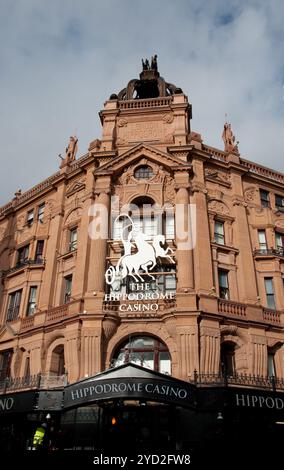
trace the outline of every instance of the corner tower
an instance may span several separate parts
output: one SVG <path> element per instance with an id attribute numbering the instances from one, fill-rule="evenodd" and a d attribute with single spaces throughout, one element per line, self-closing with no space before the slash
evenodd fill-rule
<path id="1" fill-rule="evenodd" d="M 155 146 L 163 151 L 170 145 L 187 145 L 187 137 L 190 132 L 191 106 L 186 96 L 181 89 L 163 79 L 158 72 L 157 59 L 156 55 L 150 60 L 142 60 L 142 71 L 139 79 L 133 79 L 117 94 L 111 94 L 109 100 L 105 102 L 104 109 L 99 113 L 103 127 L 101 151 L 117 151 L 119 155 L 132 147 L 142 142 Z"/>

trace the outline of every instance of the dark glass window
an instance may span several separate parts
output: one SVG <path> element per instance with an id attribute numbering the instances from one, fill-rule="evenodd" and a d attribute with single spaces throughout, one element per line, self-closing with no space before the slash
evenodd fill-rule
<path id="1" fill-rule="evenodd" d="M 69 251 L 73 251 L 77 249 L 77 228 L 74 228 L 70 230 L 69 247 Z"/>
<path id="2" fill-rule="evenodd" d="M 282 233 L 277 232 L 275 233 L 276 245 L 276 249 L 279 250 L 283 251 L 284 247 L 284 234 Z"/>
<path id="3" fill-rule="evenodd" d="M 284 197 L 279 195 L 275 195 L 275 205 L 278 210 L 283 211 L 284 211 Z"/>
<path id="4" fill-rule="evenodd" d="M 134 176 L 137 180 L 145 179 L 149 179 L 153 177 L 154 175 L 153 171 L 151 167 L 147 165 L 142 165 L 135 169 Z"/>
<path id="5" fill-rule="evenodd" d="M 219 297 L 225 299 L 229 300 L 230 297 L 229 292 L 228 276 L 228 272 L 224 270 L 218 270 L 219 284 Z"/>
<path id="6" fill-rule="evenodd" d="M 11 321 L 17 318 L 18 318 L 20 309 L 21 299 L 22 293 L 22 289 L 9 294 L 8 304 L 7 317 L 7 321 Z"/>
<path id="7" fill-rule="evenodd" d="M 43 222 L 44 213 L 45 207 L 45 203 L 44 203 L 40 205 L 39 204 L 38 211 L 38 220 L 41 222 Z"/>
<path id="8" fill-rule="evenodd" d="M 72 275 L 71 275 L 64 277 L 64 284 L 65 282 L 64 289 L 64 303 L 66 303 L 70 302 L 72 286 Z"/>
<path id="9" fill-rule="evenodd" d="M 44 247 L 44 240 L 38 240 L 37 243 L 35 257 L 35 261 L 39 261 L 42 260 Z"/>
<path id="10" fill-rule="evenodd" d="M 260 194 L 261 206 L 264 207 L 270 207 L 269 194 L 269 192 L 265 190 L 261 189 L 260 190 Z"/>
<path id="11" fill-rule="evenodd" d="M 17 265 L 21 265 L 26 263 L 25 262 L 28 260 L 29 254 L 29 245 L 24 246 L 17 250 Z"/>
<path id="12" fill-rule="evenodd" d="M 264 278 L 265 284 L 266 294 L 267 304 L 268 308 L 275 309 L 276 307 L 275 302 L 274 289 L 273 282 L 273 278 Z"/>
<path id="13" fill-rule="evenodd" d="M 267 250 L 266 231 L 264 230 L 258 230 L 258 232 L 259 246 L 260 250 L 265 251 Z"/>
<path id="14" fill-rule="evenodd" d="M 27 213 L 27 225 L 30 226 L 33 224 L 34 220 L 34 210 L 32 209 L 33 210 L 29 210 Z"/>
<path id="15" fill-rule="evenodd" d="M 268 351 L 267 361 L 268 371 L 268 377 L 276 377 L 275 368 L 275 353 L 270 351 Z"/>
<path id="16" fill-rule="evenodd" d="M 13 354 L 11 350 L 7 350 L 0 353 L 0 381 L 10 377 L 10 370 L 11 366 L 12 354 Z"/>
<path id="17" fill-rule="evenodd" d="M 226 375 L 234 375 L 235 373 L 235 344 L 228 342 L 226 342 L 221 344 L 221 372 Z"/>
<path id="18" fill-rule="evenodd" d="M 36 306 L 37 287 L 38 286 L 34 286 L 30 287 L 28 303 L 27 310 L 27 316 L 31 315 L 35 312 Z"/>
<path id="19" fill-rule="evenodd" d="M 225 243 L 224 227 L 224 223 L 219 221 L 215 221 L 214 226 L 214 241 L 219 244 L 224 245 Z"/>
<path id="20" fill-rule="evenodd" d="M 136 336 L 128 339 L 116 352 L 113 363 L 116 367 L 128 362 L 134 363 L 147 368 L 163 373 L 170 374 L 171 372 L 171 358 L 168 349 L 165 344 L 152 337 L 144 336 Z"/>

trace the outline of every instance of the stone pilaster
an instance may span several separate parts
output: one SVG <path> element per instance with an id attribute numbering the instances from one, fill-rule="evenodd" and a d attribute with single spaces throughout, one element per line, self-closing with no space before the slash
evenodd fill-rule
<path id="1" fill-rule="evenodd" d="M 198 329 L 197 325 L 193 325 L 189 327 L 187 326 L 181 326 L 177 327 L 177 339 L 179 351 L 179 376 L 185 380 L 193 380 L 194 376 L 194 371 L 199 369 L 198 362 Z"/>
<path id="2" fill-rule="evenodd" d="M 79 378 L 79 356 L 81 347 L 79 333 L 77 330 L 72 332 L 67 332 L 65 340 L 65 348 L 64 352 L 65 358 L 65 367 L 67 371 L 68 375 L 68 381 L 71 382 L 77 381 Z"/>
<path id="3" fill-rule="evenodd" d="M 98 328 L 82 328 L 81 339 L 82 348 L 81 355 L 81 377 L 92 376 L 97 373 L 101 371 L 101 330 Z"/>
<path id="4" fill-rule="evenodd" d="M 189 204 L 189 198 L 188 189 L 179 181 L 176 195 L 175 218 L 176 230 L 176 244 L 177 248 L 176 252 L 177 270 L 177 292 L 186 292 L 194 288 L 193 265 L 193 255 L 192 250 L 193 246 L 192 239 L 192 224 L 190 219 Z"/>
<path id="5" fill-rule="evenodd" d="M 218 324 L 214 324 L 205 320 L 201 323 L 200 328 L 200 374 L 216 374 L 219 372 L 220 364 L 220 332 Z"/>

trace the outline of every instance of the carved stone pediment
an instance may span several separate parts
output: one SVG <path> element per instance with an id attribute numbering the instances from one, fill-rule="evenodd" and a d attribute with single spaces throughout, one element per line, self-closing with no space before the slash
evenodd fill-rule
<path id="1" fill-rule="evenodd" d="M 71 183 L 67 186 L 66 195 L 68 197 L 72 196 L 75 193 L 81 191 L 85 189 L 85 181 L 83 180 L 78 180 L 76 181 Z"/>

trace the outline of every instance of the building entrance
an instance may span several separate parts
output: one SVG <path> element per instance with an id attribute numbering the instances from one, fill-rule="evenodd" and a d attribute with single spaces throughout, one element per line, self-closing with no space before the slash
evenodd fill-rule
<path id="1" fill-rule="evenodd" d="M 102 449 L 113 454 L 114 451 L 118 450 L 127 454 L 143 451 L 159 452 L 173 450 L 175 449 L 175 407 L 170 405 L 156 404 L 151 404 L 142 401 L 120 405 L 119 402 L 116 406 L 104 407 L 102 417 L 101 438 L 102 436 L 101 447 Z"/>

